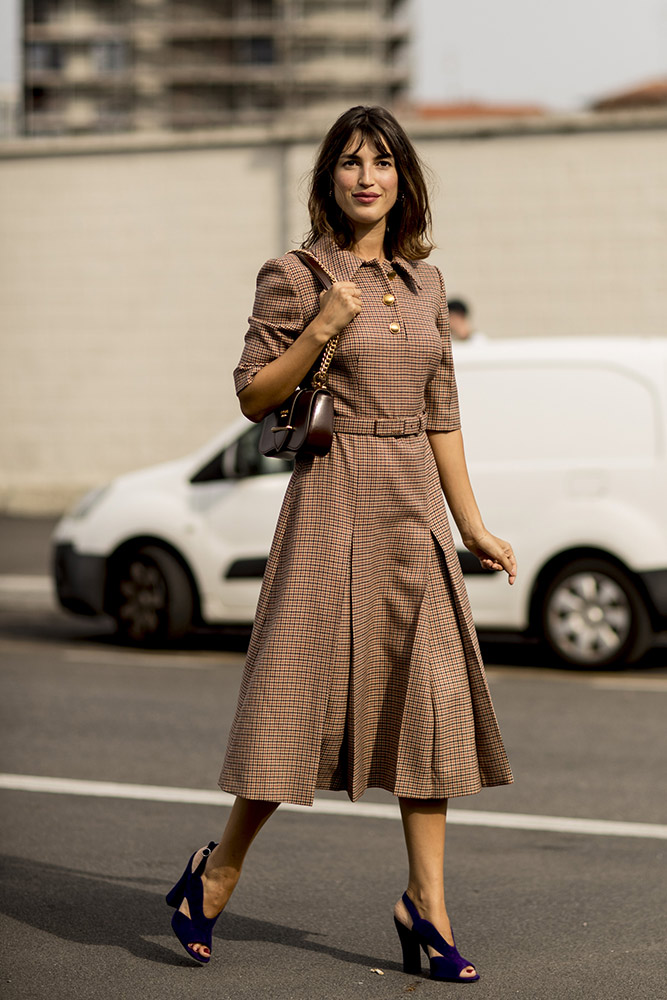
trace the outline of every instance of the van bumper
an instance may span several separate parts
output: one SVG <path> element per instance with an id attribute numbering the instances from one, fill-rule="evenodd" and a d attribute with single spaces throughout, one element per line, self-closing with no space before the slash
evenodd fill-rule
<path id="1" fill-rule="evenodd" d="M 660 623 L 667 623 L 667 569 L 648 571 L 638 574 L 648 594 Z"/>
<path id="2" fill-rule="evenodd" d="M 106 558 L 102 556 L 85 555 L 77 552 L 71 543 L 59 543 L 54 546 L 53 555 L 53 571 L 58 599 L 64 608 L 76 614 L 95 615 L 103 613 L 106 578 Z"/>

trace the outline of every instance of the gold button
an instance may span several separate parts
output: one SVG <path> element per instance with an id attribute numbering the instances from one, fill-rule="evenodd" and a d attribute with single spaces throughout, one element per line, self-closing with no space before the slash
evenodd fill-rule
<path id="1" fill-rule="evenodd" d="M 383 303 L 388 306 L 392 305 L 395 301 L 395 295 L 388 293 L 383 296 Z"/>
<path id="2" fill-rule="evenodd" d="M 400 324 L 396 322 L 394 322 L 390 324 L 389 329 L 391 333 L 395 334 L 400 332 Z"/>
<path id="3" fill-rule="evenodd" d="M 393 270 L 391 270 L 387 272 L 387 278 L 391 280 L 395 278 L 397 273 Z"/>

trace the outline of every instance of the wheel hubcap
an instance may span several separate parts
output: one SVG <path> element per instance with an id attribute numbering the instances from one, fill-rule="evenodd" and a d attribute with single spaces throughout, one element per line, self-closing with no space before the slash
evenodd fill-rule
<path id="1" fill-rule="evenodd" d="M 133 638 L 140 639 L 157 631 L 160 624 L 160 615 L 166 605 L 166 590 L 163 578 L 157 567 L 146 561 L 135 559 L 127 568 L 126 572 L 119 582 L 119 591 L 122 598 L 118 612 L 121 619 L 128 623 L 127 632 Z"/>
<path id="2" fill-rule="evenodd" d="M 581 662 L 594 663 L 612 658 L 624 645 L 629 636 L 632 622 L 632 611 L 628 598 L 621 586 L 603 573 L 588 571 L 575 574 L 562 581 L 553 592 L 548 606 L 547 623 L 553 645 L 561 652 L 570 658 Z"/>

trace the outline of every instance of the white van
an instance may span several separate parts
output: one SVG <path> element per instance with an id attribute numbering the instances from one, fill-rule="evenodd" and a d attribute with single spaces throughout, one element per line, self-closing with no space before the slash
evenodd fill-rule
<path id="1" fill-rule="evenodd" d="M 650 646 L 655 632 L 667 628 L 667 339 L 562 338 L 485 341 L 454 346 L 468 465 L 480 507 L 489 529 L 511 540 L 520 563 L 517 583 L 510 589 L 503 574 L 485 572 L 459 542 L 461 559 L 477 627 L 537 634 L 556 657 L 571 664 L 600 667 L 638 659 Z M 177 638 L 194 626 L 251 623 L 277 516 L 290 471 L 287 463 L 262 457 L 257 450 L 259 427 L 242 420 L 191 456 L 123 476 L 88 495 L 58 523 L 53 537 L 55 577 L 60 601 L 65 608 L 82 614 L 110 613 L 125 636 L 134 641 Z"/>

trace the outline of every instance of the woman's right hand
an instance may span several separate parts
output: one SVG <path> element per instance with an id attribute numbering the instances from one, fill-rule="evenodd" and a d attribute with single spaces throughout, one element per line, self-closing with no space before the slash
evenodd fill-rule
<path id="1" fill-rule="evenodd" d="M 320 293 L 320 310 L 318 318 L 318 324 L 327 340 L 339 333 L 361 312 L 362 306 L 361 292 L 357 285 L 352 282 L 344 282 L 340 281 L 332 284 L 330 288 Z"/>
<path id="2" fill-rule="evenodd" d="M 362 309 L 361 292 L 353 282 L 335 282 L 330 289 L 320 294 L 320 312 L 288 348 L 258 371 L 252 382 L 238 394 L 242 410 L 249 419 L 258 422 L 290 395 L 320 356 L 323 348 L 332 337 L 341 332 Z"/>

